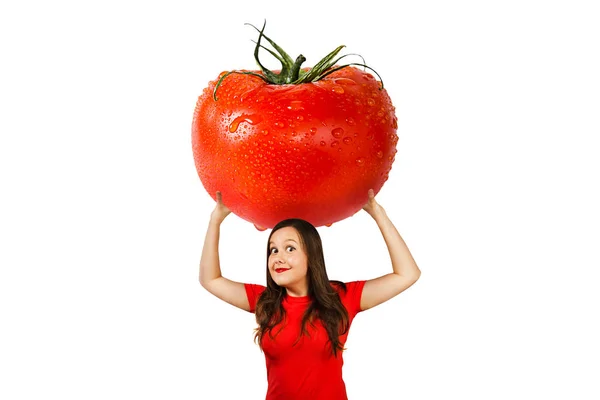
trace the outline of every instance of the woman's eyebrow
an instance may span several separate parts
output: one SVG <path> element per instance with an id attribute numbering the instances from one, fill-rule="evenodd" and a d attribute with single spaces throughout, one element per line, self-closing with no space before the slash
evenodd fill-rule
<path id="1" fill-rule="evenodd" d="M 294 239 L 288 238 L 290 239 L 287 239 L 283 242 L 291 241 L 297 244 L 297 243 Z M 270 245 L 274 244 L 274 242 L 270 241 L 269 244 Z"/>

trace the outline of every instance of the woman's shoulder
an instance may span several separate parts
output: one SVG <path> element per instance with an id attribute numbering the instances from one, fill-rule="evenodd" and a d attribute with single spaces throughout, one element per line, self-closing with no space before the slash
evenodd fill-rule
<path id="1" fill-rule="evenodd" d="M 247 293 L 251 293 L 257 297 L 261 295 L 266 289 L 266 287 L 262 285 L 250 283 L 245 283 L 244 286 Z"/>
<path id="2" fill-rule="evenodd" d="M 366 281 L 362 280 L 356 281 L 345 282 L 334 280 L 330 281 L 330 283 L 333 288 L 341 295 L 344 295 L 349 293 L 362 292 L 362 289 Z"/>
<path id="3" fill-rule="evenodd" d="M 258 299 L 262 294 L 265 291 L 266 287 L 262 285 L 247 283 L 245 283 L 244 286 L 248 300 L 250 308 L 250 312 L 254 312 L 255 310 Z"/>
<path id="4" fill-rule="evenodd" d="M 336 290 L 340 297 L 340 299 L 346 308 L 354 314 L 360 312 L 360 302 L 362 294 L 362 290 L 366 281 L 362 280 L 363 281 L 340 282 L 342 281 L 330 281 L 332 287 Z"/>
<path id="5" fill-rule="evenodd" d="M 346 283 L 345 283 L 341 281 L 334 280 L 330 280 L 330 285 L 336 290 L 341 290 L 339 289 L 345 290 L 346 288 Z"/>

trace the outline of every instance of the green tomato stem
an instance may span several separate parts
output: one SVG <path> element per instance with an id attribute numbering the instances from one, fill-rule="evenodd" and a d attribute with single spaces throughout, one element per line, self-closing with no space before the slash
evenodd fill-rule
<path id="1" fill-rule="evenodd" d="M 334 72 L 352 65 L 361 66 L 369 69 L 375 73 L 381 82 L 380 90 L 383 89 L 383 81 L 377 72 L 372 68 L 366 65 L 363 57 L 357 54 L 349 54 L 336 58 L 338 54 L 345 46 L 343 45 L 339 46 L 322 59 L 312 68 L 307 71 L 302 71 L 301 66 L 306 59 L 302 54 L 297 57 L 295 61 L 279 46 L 264 33 L 266 25 L 266 20 L 261 30 L 251 24 L 245 23 L 259 32 L 258 40 L 255 42 L 254 57 L 258 65 L 262 71 L 263 75 L 252 72 L 244 71 L 231 71 L 223 75 L 216 84 L 213 94 L 214 101 L 217 101 L 216 93 L 223 80 L 228 76 L 233 73 L 245 74 L 257 76 L 269 84 L 281 85 L 286 84 L 299 84 L 311 82 L 315 82 Z M 282 66 L 279 75 L 265 67 L 261 62 L 259 56 L 259 52 L 261 48 L 267 51 L 280 62 Z M 336 67 L 337 62 L 348 55 L 357 55 L 362 59 L 363 63 L 350 63 Z M 260 44 L 263 38 L 276 50 L 273 51 Z"/>

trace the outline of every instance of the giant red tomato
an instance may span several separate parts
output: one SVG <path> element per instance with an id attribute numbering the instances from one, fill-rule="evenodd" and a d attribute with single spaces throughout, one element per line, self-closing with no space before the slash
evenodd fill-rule
<path id="1" fill-rule="evenodd" d="M 196 170 L 206 190 L 215 199 L 217 190 L 221 192 L 224 204 L 237 215 L 261 228 L 271 228 L 279 221 L 288 218 L 302 218 L 317 226 L 328 225 L 354 215 L 367 201 L 369 188 L 377 194 L 387 179 L 395 158 L 397 139 L 397 121 L 392 103 L 382 84 L 369 73 L 349 65 L 339 69 L 333 59 L 342 46 L 329 55 L 317 80 L 294 83 L 270 83 L 268 78 L 284 80 L 283 75 L 296 67 L 296 77 L 286 78 L 288 82 L 297 81 L 311 73 L 316 74 L 313 69 L 299 69 L 304 57 L 300 56 L 295 63 L 277 46 L 283 66 L 279 74 L 264 69 L 260 71 L 238 71 L 220 75 L 218 80 L 212 81 L 199 98 L 193 115 L 192 142 Z M 257 55 L 261 37 L 276 45 L 261 32 L 254 57 L 262 68 Z"/>

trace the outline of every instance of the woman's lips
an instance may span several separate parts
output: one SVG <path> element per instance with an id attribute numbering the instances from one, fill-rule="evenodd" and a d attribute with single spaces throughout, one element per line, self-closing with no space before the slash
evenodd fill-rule
<path id="1" fill-rule="evenodd" d="M 278 268 L 274 270 L 276 271 L 274 272 L 280 273 L 284 272 L 290 269 L 291 268 Z"/>

